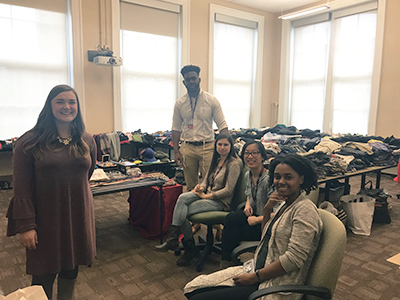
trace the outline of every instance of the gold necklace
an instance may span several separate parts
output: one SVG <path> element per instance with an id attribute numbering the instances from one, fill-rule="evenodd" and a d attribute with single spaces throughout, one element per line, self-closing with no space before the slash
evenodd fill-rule
<path id="1" fill-rule="evenodd" d="M 66 145 L 70 145 L 68 144 L 72 141 L 72 137 L 70 136 L 66 138 L 61 138 L 59 135 L 57 138 L 60 143 Z"/>

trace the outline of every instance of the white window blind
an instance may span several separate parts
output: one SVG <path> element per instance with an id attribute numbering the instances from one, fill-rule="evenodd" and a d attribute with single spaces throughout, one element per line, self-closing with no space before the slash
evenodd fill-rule
<path id="1" fill-rule="evenodd" d="M 151 133 L 160 130 L 170 130 L 174 104 L 178 95 L 179 61 L 179 6 L 174 10 L 169 10 L 134 4 L 121 1 L 121 52 L 124 62 L 121 71 L 121 114 L 123 131 L 134 131 L 138 129 Z"/>
<path id="2" fill-rule="evenodd" d="M 248 128 L 250 123 L 250 118 L 251 110 L 254 99 L 255 72 L 257 41 L 257 23 L 228 17 L 222 15 L 216 14 L 216 19 L 214 25 L 214 29 L 213 88 L 213 93 L 220 102 L 229 128 Z"/>
<path id="3" fill-rule="evenodd" d="M 368 5 L 333 12 L 330 20 L 312 23 L 316 18 L 311 18 L 293 22 L 292 57 L 290 80 L 290 123 L 298 128 L 318 129 L 326 132 L 367 134 L 370 110 L 377 18 L 376 2 Z"/>
<path id="4" fill-rule="evenodd" d="M 329 41 L 329 23 L 326 22 L 307 26 L 294 28 L 294 42 L 293 64 L 291 86 L 291 123 L 301 129 L 306 128 L 322 130 L 323 124 L 325 97 L 326 75 Z"/>
<path id="5" fill-rule="evenodd" d="M 56 0 L 46 9 L 42 1 L 29 2 L 31 7 L 18 6 L 19 2 L 28 3 L 24 1 L 16 1 L 9 2 L 13 4 L 0 3 L 0 38 L 1 42 L 0 55 L 0 139 L 7 139 L 13 137 L 18 137 L 35 125 L 38 115 L 44 104 L 50 89 L 57 84 L 68 83 L 68 69 L 65 1 Z"/>
<path id="6" fill-rule="evenodd" d="M 377 16 L 375 11 L 373 11 L 339 18 L 335 20 L 335 35 L 333 64 L 332 87 L 333 118 L 332 121 L 332 132 L 337 133 L 352 133 L 367 134 L 371 96 L 371 82 L 373 73 L 373 69 L 376 29 Z"/>

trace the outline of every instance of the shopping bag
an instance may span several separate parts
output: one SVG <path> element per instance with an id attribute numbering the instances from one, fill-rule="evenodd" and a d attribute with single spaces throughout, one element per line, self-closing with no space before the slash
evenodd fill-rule
<path id="1" fill-rule="evenodd" d="M 391 223 L 391 219 L 389 214 L 388 205 L 388 198 L 391 196 L 386 189 L 372 189 L 372 182 L 368 181 L 361 189 L 358 194 L 362 195 L 366 195 L 371 197 L 375 199 L 375 208 L 373 218 L 373 223 L 382 223 L 387 224 Z M 369 187 L 366 186 L 369 184 Z"/>
<path id="2" fill-rule="evenodd" d="M 375 199 L 369 196 L 365 195 L 343 195 L 340 200 L 343 208 L 347 215 L 347 227 L 355 234 L 361 235 L 365 235 L 369 236 L 371 232 L 372 223 L 375 206 Z"/>
<path id="3" fill-rule="evenodd" d="M 36 286 L 30 286 L 16 291 L 11 293 L 6 296 L 0 296 L 0 300 L 48 300 L 48 299 L 44 291 L 42 286 L 34 285 Z"/>

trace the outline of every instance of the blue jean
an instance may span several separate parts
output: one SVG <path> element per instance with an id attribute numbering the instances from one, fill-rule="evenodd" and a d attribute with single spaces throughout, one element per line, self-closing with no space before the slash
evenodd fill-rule
<path id="1" fill-rule="evenodd" d="M 221 203 L 215 200 L 202 199 L 198 196 L 192 192 L 187 192 L 180 195 L 176 203 L 174 210 L 172 221 L 172 225 L 179 226 L 186 240 L 192 238 L 192 231 L 190 223 L 188 217 L 201 212 L 214 211 L 224 211 L 223 207 Z"/>

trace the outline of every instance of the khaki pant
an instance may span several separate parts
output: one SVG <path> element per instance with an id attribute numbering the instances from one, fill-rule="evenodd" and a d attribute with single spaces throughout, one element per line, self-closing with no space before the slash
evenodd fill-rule
<path id="1" fill-rule="evenodd" d="M 211 162 L 214 149 L 214 144 L 215 143 L 211 142 L 196 146 L 183 142 L 181 145 L 180 152 L 182 156 L 184 176 L 186 181 L 187 191 L 191 191 L 199 182 L 199 177 L 198 175 L 200 171 L 204 179 L 208 171 Z"/>

